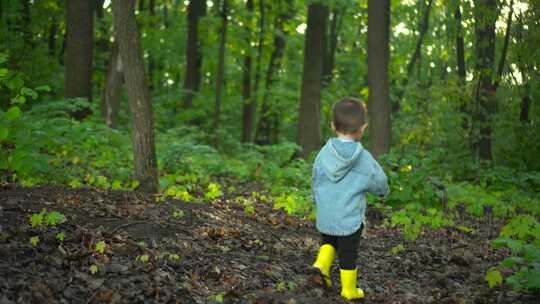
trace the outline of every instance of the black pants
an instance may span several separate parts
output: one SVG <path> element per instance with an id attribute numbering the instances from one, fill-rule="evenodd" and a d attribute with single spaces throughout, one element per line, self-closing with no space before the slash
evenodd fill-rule
<path id="1" fill-rule="evenodd" d="M 322 239 L 322 244 L 329 244 L 336 248 L 338 254 L 340 267 L 342 269 L 348 270 L 352 270 L 356 269 L 356 263 L 358 256 L 358 249 L 361 233 L 363 229 L 363 223 L 358 230 L 352 234 L 347 236 L 334 236 L 328 235 L 321 233 Z"/>

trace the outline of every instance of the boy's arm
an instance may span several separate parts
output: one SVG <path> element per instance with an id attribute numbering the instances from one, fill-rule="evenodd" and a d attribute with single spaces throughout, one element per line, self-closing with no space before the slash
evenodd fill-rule
<path id="1" fill-rule="evenodd" d="M 371 164 L 370 165 L 372 171 L 371 174 L 371 179 L 367 191 L 375 195 L 384 196 L 388 195 L 389 189 L 387 177 L 383 170 L 376 160 L 370 155 Z"/>

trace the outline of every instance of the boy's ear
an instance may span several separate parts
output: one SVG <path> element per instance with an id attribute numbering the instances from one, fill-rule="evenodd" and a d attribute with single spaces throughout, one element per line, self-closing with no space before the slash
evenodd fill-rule
<path id="1" fill-rule="evenodd" d="M 336 131 L 334 123 L 334 121 L 331 121 L 331 129 L 335 132 Z"/>
<path id="2" fill-rule="evenodd" d="M 366 123 L 362 126 L 361 126 L 357 132 L 357 133 L 359 137 L 363 136 L 364 133 L 366 129 L 368 124 Z"/>
<path id="3" fill-rule="evenodd" d="M 361 127 L 362 133 L 363 134 L 364 134 L 366 127 L 367 129 L 368 124 L 366 123 Z"/>

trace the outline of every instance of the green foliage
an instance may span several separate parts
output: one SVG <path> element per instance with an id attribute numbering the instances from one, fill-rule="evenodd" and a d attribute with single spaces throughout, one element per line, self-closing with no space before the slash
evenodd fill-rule
<path id="1" fill-rule="evenodd" d="M 89 269 L 90 273 L 93 275 L 94 275 L 98 273 L 99 269 L 97 265 L 94 264 L 90 266 Z"/>
<path id="2" fill-rule="evenodd" d="M 102 254 L 104 254 L 105 253 L 106 245 L 105 241 L 102 240 L 102 241 L 97 242 L 94 247 L 95 252 Z"/>
<path id="3" fill-rule="evenodd" d="M 40 240 L 39 236 L 32 236 L 30 239 L 30 244 L 34 247 L 36 247 L 38 244 Z"/>
<path id="4" fill-rule="evenodd" d="M 219 184 L 215 183 L 210 183 L 207 188 L 208 191 L 205 194 L 205 198 L 209 200 L 212 200 L 220 197 L 223 196 L 223 192 L 221 191 L 221 187 Z"/>
<path id="5" fill-rule="evenodd" d="M 502 261 L 498 266 L 486 274 L 486 279 L 491 288 L 497 282 L 502 283 L 502 276 L 499 270 L 508 269 L 512 272 L 505 280 L 515 290 L 521 292 L 532 292 L 540 290 L 540 224 L 534 217 L 527 215 L 518 215 L 510 220 L 501 230 L 500 237 L 492 241 L 493 248 L 501 248 L 505 247 L 511 250 L 511 256 Z M 499 277 L 495 277 L 494 272 L 499 272 L 500 282 Z"/>

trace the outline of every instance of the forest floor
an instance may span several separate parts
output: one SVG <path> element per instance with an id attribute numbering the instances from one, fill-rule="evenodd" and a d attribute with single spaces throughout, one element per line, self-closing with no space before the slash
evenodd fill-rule
<path id="1" fill-rule="evenodd" d="M 339 297 L 339 280 L 336 263 L 333 272 L 334 289 L 326 291 L 320 288 L 309 272 L 318 248 L 319 239 L 312 222 L 289 216 L 266 203 L 256 201 L 254 214 L 246 213 L 243 206 L 230 199 L 239 195 L 249 196 L 251 192 L 228 194 L 210 203 L 190 203 L 171 200 L 157 204 L 154 197 L 133 192 L 107 191 L 92 189 L 72 189 L 53 186 L 22 188 L 12 185 L 0 186 L 0 303 L 305 303 L 342 303 Z M 516 295 L 506 287 L 488 288 L 484 278 L 487 269 L 505 257 L 503 252 L 490 250 L 488 236 L 497 234 L 501 224 L 494 223 L 490 226 L 465 218 L 463 224 L 474 229 L 469 233 L 446 229 L 423 231 L 416 241 L 404 241 L 400 229 L 383 226 L 379 214 L 370 212 L 367 234 L 361 241 L 359 262 L 359 285 L 365 290 L 367 303 L 534 303 L 534 299 Z M 63 213 L 68 221 L 53 227 L 32 228 L 29 223 L 30 216 L 43 208 Z M 104 240 L 106 245 L 104 253 L 98 253 L 94 244 Z M 393 254 L 390 249 L 402 243 L 405 251 Z M 60 230 L 66 233 L 62 243 L 54 237 Z M 35 247 L 30 242 L 31 236 L 39 236 L 39 241 Z M 89 269 L 91 265 L 98 265 L 98 271 L 93 275 Z"/>

